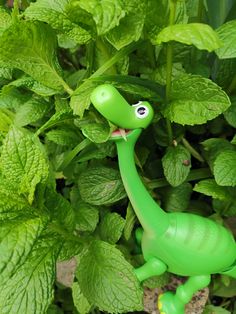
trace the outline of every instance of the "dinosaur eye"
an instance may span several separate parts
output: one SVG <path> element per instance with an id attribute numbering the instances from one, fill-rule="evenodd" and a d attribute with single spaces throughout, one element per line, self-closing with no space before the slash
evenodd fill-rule
<path id="1" fill-rule="evenodd" d="M 145 105 L 141 105 L 139 106 L 135 109 L 135 113 L 138 118 L 142 119 L 146 117 L 147 117 L 148 113 L 149 115 L 149 111 L 148 107 L 144 106 Z"/>

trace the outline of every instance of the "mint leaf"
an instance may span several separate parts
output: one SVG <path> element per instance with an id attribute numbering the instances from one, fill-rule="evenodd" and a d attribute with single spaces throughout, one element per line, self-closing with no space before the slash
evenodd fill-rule
<path id="1" fill-rule="evenodd" d="M 223 44 L 220 48 L 216 50 L 216 53 L 220 59 L 236 58 L 236 20 L 233 20 L 226 23 L 221 26 L 216 30 L 220 39 L 221 40 Z"/>
<path id="2" fill-rule="evenodd" d="M 214 179 L 206 179 L 208 180 L 203 180 L 199 182 L 195 185 L 193 190 L 199 193 L 201 193 L 216 199 L 223 200 L 228 200 L 231 196 L 227 188 L 220 186 L 216 183 Z"/>
<path id="3" fill-rule="evenodd" d="M 236 97 L 233 97 L 232 100 L 231 106 L 224 112 L 224 116 L 229 125 L 234 126 L 232 127 L 236 128 Z"/>
<path id="4" fill-rule="evenodd" d="M 80 287 L 78 283 L 79 282 L 74 282 L 72 286 L 72 294 L 74 303 L 76 308 L 80 314 L 86 314 L 90 312 L 91 306 L 88 301 L 85 297 L 81 291 Z"/>
<path id="5" fill-rule="evenodd" d="M 57 93 L 57 91 L 56 90 L 46 86 L 27 75 L 23 75 L 23 76 L 16 80 L 11 82 L 9 85 L 11 86 L 22 87 L 26 88 L 41 96 L 47 97 L 45 96 L 51 96 Z"/>
<path id="6" fill-rule="evenodd" d="M 43 84 L 58 91 L 63 91 L 64 82 L 59 73 L 61 71 L 55 54 L 56 44 L 56 36 L 50 27 L 43 23 L 27 21 L 21 21 L 20 23 L 14 24 L 5 31 L 0 38 L 0 61 L 11 67 L 18 68 Z"/>
<path id="7" fill-rule="evenodd" d="M 230 312 L 221 307 L 217 306 L 209 305 L 207 305 L 204 310 L 203 313 L 204 314 L 230 314 Z"/>
<path id="8" fill-rule="evenodd" d="M 90 204 L 97 205 L 102 205 L 111 204 L 116 202 L 121 199 L 123 199 L 126 195 L 121 179 L 119 171 L 114 169 L 101 166 L 102 167 L 95 167 L 88 169 L 81 174 L 78 181 L 78 184 L 81 196 L 84 201 Z"/>
<path id="9" fill-rule="evenodd" d="M 163 205 L 165 210 L 171 212 L 180 212 L 185 211 L 188 207 L 192 191 L 192 188 L 190 184 L 185 182 L 180 185 L 176 187 L 169 187 L 164 189 L 162 193 L 163 197 Z"/>
<path id="10" fill-rule="evenodd" d="M 29 204 L 33 202 L 36 185 L 40 182 L 46 182 L 48 175 L 48 162 L 44 151 L 41 143 L 38 138 L 34 137 L 30 132 L 23 129 L 17 128 L 15 127 L 10 130 L 5 139 L 2 148 L 1 162 L 2 166 L 1 169 L 3 175 L 17 185 L 19 189 L 20 193 L 26 193 L 28 198 Z"/>
<path id="11" fill-rule="evenodd" d="M 45 114 L 50 110 L 51 104 L 41 99 L 33 98 L 27 102 L 18 109 L 16 113 L 14 122 L 16 126 L 22 127 L 35 122 L 44 117 Z"/>
<path id="12" fill-rule="evenodd" d="M 125 11 L 123 10 L 122 3 L 120 0 L 80 0 L 79 4 L 81 8 L 91 14 L 93 19 L 96 24 L 97 29 L 97 33 L 99 36 L 104 34 L 119 24 L 120 19 L 125 16 Z"/>
<path id="13" fill-rule="evenodd" d="M 53 115 L 50 118 L 47 122 L 40 127 L 36 133 L 38 135 L 46 130 L 55 126 L 61 124 L 65 122 L 70 122 L 74 119 L 73 118 L 72 112 L 70 112 L 69 108 L 67 109 L 61 110 L 57 112 Z"/>
<path id="14" fill-rule="evenodd" d="M 99 232 L 102 239 L 103 240 L 110 243 L 111 244 L 115 244 L 120 238 L 124 229 L 125 221 L 119 214 L 115 213 L 107 213 L 103 218 L 99 227 L 100 232 Z"/>
<path id="15" fill-rule="evenodd" d="M 196 75 L 183 75 L 172 82 L 171 102 L 163 109 L 164 116 L 174 122 L 185 125 L 185 124 L 189 125 L 202 124 L 213 119 L 225 111 L 230 105 L 229 99 L 226 93 L 217 85 L 210 80 Z"/>
<path id="16" fill-rule="evenodd" d="M 5 284 L 1 286 L 0 303 L 0 312 L 3 314 L 16 313 L 14 314 L 29 313 L 41 314 L 45 313 L 53 298 L 53 285 L 55 277 L 55 265 L 61 244 L 57 239 L 44 239 L 36 245 L 24 264 L 16 270 L 14 274 Z"/>
<path id="17" fill-rule="evenodd" d="M 88 138 L 93 142 L 98 143 L 103 143 L 107 141 L 109 139 L 110 135 L 110 127 L 108 123 L 89 123 L 81 127 L 83 135 Z"/>
<path id="18" fill-rule="evenodd" d="M 179 145 L 175 147 L 169 147 L 166 152 L 166 153 L 162 159 L 162 163 L 164 171 L 165 176 L 168 182 L 173 186 L 177 186 L 184 182 L 186 179 L 189 173 L 191 165 L 191 156 L 189 152 L 184 146 L 180 145 Z"/>
<path id="19" fill-rule="evenodd" d="M 214 163 L 214 168 L 213 170 L 216 182 L 218 184 L 222 186 L 236 186 L 236 151 L 224 151 L 219 154 Z"/>
<path id="20" fill-rule="evenodd" d="M 76 42 L 80 44 L 85 44 L 92 38 L 88 31 L 72 21 L 69 16 L 67 12 L 70 6 L 70 0 L 49 1 L 51 0 L 38 0 L 37 2 L 33 3 L 26 9 L 24 14 L 29 18 L 38 20 L 50 24 L 53 28 L 66 35 L 70 38 Z"/>
<path id="21" fill-rule="evenodd" d="M 47 188 L 46 192 L 45 193 L 45 205 L 48 209 L 51 214 L 52 220 L 56 221 L 56 222 L 60 227 L 63 231 L 63 229 L 67 229 L 69 231 L 73 231 L 75 226 L 75 214 L 73 209 L 69 201 L 62 196 L 62 195 L 51 189 Z"/>
<path id="22" fill-rule="evenodd" d="M 210 52 L 220 47 L 221 43 L 218 37 L 216 32 L 207 24 L 195 23 L 190 23 L 188 24 L 177 24 L 168 26 L 161 31 L 157 36 L 155 41 L 157 45 L 158 44 L 165 43 L 173 40 L 184 44 L 196 46 L 198 49 L 207 50 Z"/>
<path id="23" fill-rule="evenodd" d="M 84 231 L 93 232 L 95 229 L 99 220 L 99 212 L 97 207 L 91 205 L 84 202 L 78 202 L 78 206 L 74 205 L 75 209 L 75 213 L 76 229 L 83 232 Z"/>
<path id="24" fill-rule="evenodd" d="M 101 311 L 106 311 L 110 313 L 117 313 L 143 310 L 142 299 L 142 292 L 137 279 L 134 274 L 132 266 L 125 260 L 120 251 L 115 248 L 114 246 L 102 241 L 96 240 L 90 244 L 87 252 L 82 256 L 79 267 L 77 271 L 77 276 L 82 292 L 91 304 L 93 304 L 98 307 Z M 90 269 L 89 273 L 86 269 Z"/>
<path id="25" fill-rule="evenodd" d="M 28 255 L 31 251 L 36 241 L 43 229 L 44 225 L 40 218 L 17 218 L 7 222 L 6 220 L 1 222 L 0 235 L 0 248 L 1 252 L 0 259 L 0 287 L 9 281 L 10 277 L 14 274 L 15 270 L 21 266 L 25 261 Z M 5 219 L 7 218 L 7 214 L 5 212 Z M 2 293 L 1 291 L 0 298 L 1 300 Z"/>
<path id="26" fill-rule="evenodd" d="M 163 28 L 163 27 L 167 26 L 168 22 L 169 7 L 167 2 L 163 1 L 149 0 L 146 4 L 146 11 L 145 28 L 145 32 L 153 44 L 155 44 L 157 35 Z M 162 14 L 159 13 L 162 12 Z"/>
<path id="27" fill-rule="evenodd" d="M 12 21 L 10 14 L 1 6 L 0 7 L 0 34 L 1 36 L 2 32 L 10 26 Z"/>
<path id="28" fill-rule="evenodd" d="M 132 0 L 127 2 L 125 8 L 126 13 L 125 17 L 121 19 L 119 25 L 111 30 L 106 35 L 106 37 L 111 44 L 118 50 L 135 41 L 139 40 L 141 35 L 144 24 L 146 11 L 145 7 L 145 3 L 141 0 L 137 1 Z"/>
<path id="29" fill-rule="evenodd" d="M 204 153 L 205 157 L 207 160 L 211 168 L 212 169 L 213 169 L 214 163 L 218 155 L 223 151 L 234 151 L 235 149 L 234 145 L 233 145 L 228 141 L 224 139 L 218 138 L 211 138 L 202 142 L 202 144 L 204 147 L 205 152 Z"/>
<path id="30" fill-rule="evenodd" d="M 135 212 L 134 211 L 130 203 L 128 205 L 125 219 L 124 234 L 125 239 L 128 241 L 130 237 L 135 224 L 136 218 Z"/>
<path id="31" fill-rule="evenodd" d="M 8 131 L 10 127 L 13 122 L 14 118 L 14 115 L 10 110 L 6 109 L 0 109 L 0 131 L 4 132 L 8 132 Z"/>
<path id="32" fill-rule="evenodd" d="M 67 125 L 64 128 L 56 129 L 50 131 L 46 133 L 46 138 L 50 141 L 56 143 L 57 145 L 69 147 L 73 147 L 80 141 L 80 137 L 79 136 L 74 130 L 70 130 Z"/>
<path id="33" fill-rule="evenodd" d="M 19 194 L 17 190 L 17 186 L 14 186 L 11 181 L 8 180 L 0 176 L 1 187 L 0 188 L 0 212 L 7 213 L 13 212 L 18 216 L 20 212 L 24 209 L 23 213 L 25 210 L 29 205 L 27 200 L 24 196 Z"/>
<path id="34" fill-rule="evenodd" d="M 17 89 L 15 87 L 9 86 L 4 86 L 1 91 L 0 98 L 0 106 L 3 110 L 5 108 L 16 110 L 23 104 L 31 98 L 31 95 L 27 95 L 22 93 Z"/>

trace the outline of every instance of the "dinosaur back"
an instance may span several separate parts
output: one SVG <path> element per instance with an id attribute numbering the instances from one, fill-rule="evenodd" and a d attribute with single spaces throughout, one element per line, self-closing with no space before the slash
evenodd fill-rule
<path id="1" fill-rule="evenodd" d="M 155 239 L 148 234 L 144 235 L 142 243 L 144 257 L 155 256 L 159 258 L 168 265 L 168 271 L 181 275 L 188 276 L 202 274 L 211 274 L 223 271 L 231 266 L 234 262 L 236 258 L 236 247 L 234 239 L 231 233 L 225 228 L 219 224 L 209 219 L 197 215 L 182 213 L 172 213 L 168 215 L 170 223 L 168 228 L 162 236 Z"/>

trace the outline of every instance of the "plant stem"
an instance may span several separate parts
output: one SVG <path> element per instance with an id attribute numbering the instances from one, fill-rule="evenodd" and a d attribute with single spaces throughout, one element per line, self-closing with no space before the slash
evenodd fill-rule
<path id="1" fill-rule="evenodd" d="M 13 22 L 17 22 L 18 21 L 19 13 L 19 8 L 20 0 L 14 0 L 14 3 L 12 12 L 12 16 Z"/>
<path id="2" fill-rule="evenodd" d="M 172 76 L 173 56 L 173 46 L 171 42 L 167 44 L 166 57 L 166 104 L 168 104 L 170 100 L 171 92 Z M 169 19 L 169 26 L 173 25 L 175 23 L 176 5 L 176 1 L 174 0 L 169 0 L 169 6 L 170 10 Z M 170 146 L 171 145 L 173 141 L 173 134 L 171 126 L 169 119 L 166 119 L 166 124 L 169 141 Z"/>
<path id="3" fill-rule="evenodd" d="M 141 41 L 133 43 L 117 52 L 117 53 L 100 67 L 97 71 L 93 73 L 90 77 L 91 78 L 99 77 L 101 75 L 105 72 L 122 58 L 127 55 L 129 54 L 137 48 L 144 41 Z"/>
<path id="4" fill-rule="evenodd" d="M 201 23 L 203 19 L 204 7 L 204 0 L 199 0 L 198 7 L 197 22 Z"/>
<path id="5" fill-rule="evenodd" d="M 91 142 L 90 140 L 86 138 L 76 146 L 73 150 L 68 153 L 63 161 L 60 165 L 57 170 L 60 170 L 58 171 L 65 169 L 67 167 L 77 154 L 90 144 Z"/>
<path id="6" fill-rule="evenodd" d="M 191 145 L 184 137 L 182 140 L 182 142 L 183 144 L 193 157 L 194 157 L 198 160 L 203 163 L 205 162 L 203 158 Z"/>
<path id="7" fill-rule="evenodd" d="M 212 177 L 211 170 L 210 172 L 209 168 L 199 168 L 201 169 L 197 169 L 191 170 L 185 182 L 193 181 L 197 180 L 204 179 Z M 161 178 L 159 179 L 154 180 L 151 182 L 147 183 L 147 184 L 150 189 L 161 188 L 159 187 L 171 186 L 165 178 Z"/>
<path id="8" fill-rule="evenodd" d="M 236 89 L 236 74 L 235 74 L 227 91 L 228 94 L 231 94 L 234 89 Z"/>

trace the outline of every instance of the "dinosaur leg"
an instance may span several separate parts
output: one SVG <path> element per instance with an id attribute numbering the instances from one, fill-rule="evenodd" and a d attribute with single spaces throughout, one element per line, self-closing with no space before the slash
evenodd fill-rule
<path id="1" fill-rule="evenodd" d="M 211 279 L 211 275 L 204 275 L 200 276 L 193 276 L 188 279 L 184 284 L 179 286 L 176 291 L 176 294 L 169 292 L 167 292 L 159 296 L 158 303 L 158 307 L 160 311 L 161 314 L 184 314 L 184 310 L 185 306 L 192 298 L 195 293 L 199 290 L 206 287 L 210 283 Z"/>
<path id="2" fill-rule="evenodd" d="M 157 276 L 162 274 L 166 271 L 167 267 L 164 263 L 156 258 L 150 258 L 145 264 L 140 267 L 135 269 L 134 271 L 137 277 L 140 282 L 153 276 Z"/>

